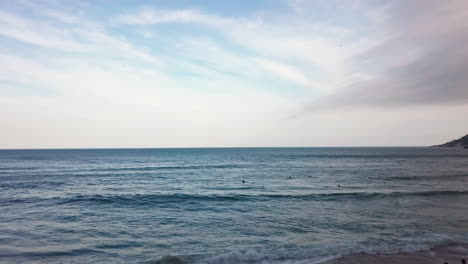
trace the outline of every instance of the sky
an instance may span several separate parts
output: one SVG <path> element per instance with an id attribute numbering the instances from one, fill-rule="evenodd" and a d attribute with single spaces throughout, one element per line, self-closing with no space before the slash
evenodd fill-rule
<path id="1" fill-rule="evenodd" d="M 464 0 L 455 1 L 423 0 L 368 1 L 302 0 L 217 1 L 213 0 L 146 1 L 142 0 L 129 1 L 98 0 L 88 1 L 0 0 L 0 148 L 141 148 L 190 147 L 284 147 L 329 146 L 422 146 L 442 143 L 468 134 L 468 2 Z"/>

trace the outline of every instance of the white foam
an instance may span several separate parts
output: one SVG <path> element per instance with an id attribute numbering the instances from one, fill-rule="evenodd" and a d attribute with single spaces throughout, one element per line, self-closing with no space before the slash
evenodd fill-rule
<path id="1" fill-rule="evenodd" d="M 328 245 L 301 249 L 292 251 L 284 248 L 275 250 L 275 253 L 266 254 L 250 250 L 245 252 L 235 251 L 207 258 L 199 262 L 209 264 L 305 264 L 312 264 L 321 263 L 329 260 L 356 253 L 383 254 L 409 253 L 418 251 L 429 250 L 435 246 L 448 245 L 454 243 L 463 244 L 468 242 L 468 234 L 457 235 L 432 234 L 421 237 L 395 239 L 388 241 L 380 240 L 359 242 L 343 241 Z M 468 252 L 468 248 L 461 246 L 454 246 L 454 250 L 462 252 Z"/>

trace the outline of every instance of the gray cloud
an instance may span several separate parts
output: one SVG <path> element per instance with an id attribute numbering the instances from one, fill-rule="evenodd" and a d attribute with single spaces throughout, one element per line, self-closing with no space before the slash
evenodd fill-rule
<path id="1" fill-rule="evenodd" d="M 463 104 L 468 102 L 468 1 L 420 1 L 397 1 L 384 8 L 385 18 L 376 25 L 374 36 L 381 40 L 378 44 L 353 57 L 352 64 L 357 73 L 372 73 L 374 77 L 369 80 L 361 81 L 349 85 L 333 94 L 319 98 L 307 106 L 307 111 L 315 111 L 346 107 L 392 107 L 435 104 Z"/>

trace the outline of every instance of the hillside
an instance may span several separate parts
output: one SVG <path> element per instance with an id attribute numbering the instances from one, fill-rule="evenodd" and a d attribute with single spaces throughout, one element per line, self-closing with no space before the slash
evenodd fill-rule
<path id="1" fill-rule="evenodd" d="M 466 135 L 458 139 L 454 140 L 451 141 L 440 145 L 436 145 L 433 147 L 461 147 L 468 148 L 468 135 Z"/>

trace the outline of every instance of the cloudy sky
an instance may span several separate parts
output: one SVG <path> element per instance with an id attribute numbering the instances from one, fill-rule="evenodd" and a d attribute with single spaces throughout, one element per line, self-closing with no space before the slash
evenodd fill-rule
<path id="1" fill-rule="evenodd" d="M 468 134 L 468 2 L 464 0 L 365 1 L 285 0 L 231 1 L 198 0 L 162 1 L 68 1 L 4 0 L 0 5 L 0 148 L 169 147 L 324 146 L 413 146 L 439 143 Z"/>

